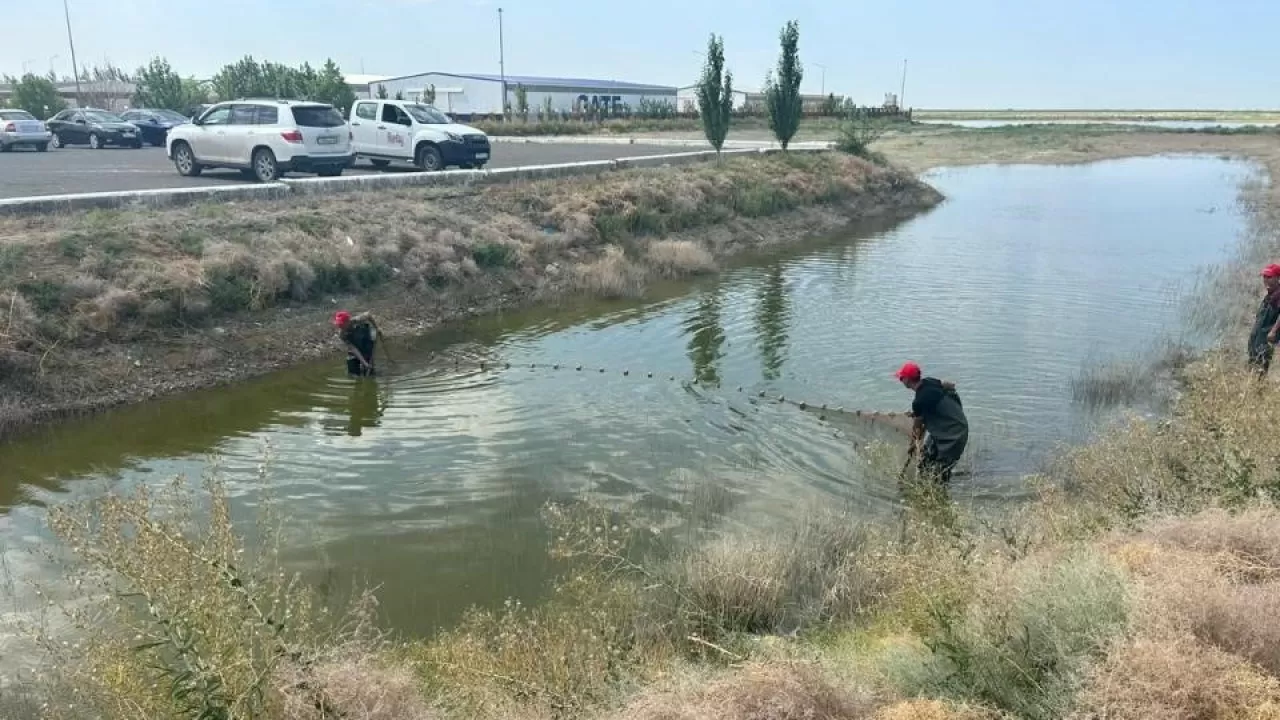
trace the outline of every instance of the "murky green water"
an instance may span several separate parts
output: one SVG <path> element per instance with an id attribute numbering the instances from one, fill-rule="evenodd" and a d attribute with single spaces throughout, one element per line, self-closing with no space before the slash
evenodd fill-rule
<path id="1" fill-rule="evenodd" d="M 1068 167 L 996 166 L 938 171 L 927 176 L 950 200 L 933 212 L 893 227 L 865 227 L 773 257 L 751 259 L 714 280 L 662 288 L 644 303 L 593 303 L 493 318 L 450 328 L 411 347 L 391 341 L 399 366 L 378 382 L 348 380 L 338 359 L 232 388 L 129 409 L 59 428 L 0 450 L 0 539 L 20 592 L 41 570 L 25 549 L 41 540 L 42 504 L 70 495 L 204 471 L 213 452 L 245 508 L 254 502 L 253 479 L 266 442 L 272 448 L 274 485 L 293 528 L 290 558 L 322 583 L 347 584 L 352 577 L 378 584 L 389 624 L 409 632 L 428 632 L 472 603 L 494 603 L 510 595 L 537 597 L 550 571 L 536 511 L 545 501 L 589 491 L 619 506 L 677 510 L 693 495 L 716 488 L 729 518 L 750 523 L 816 502 L 847 502 L 872 514 L 895 507 L 896 487 L 860 476 L 859 443 L 867 432 L 758 398 L 759 392 L 864 409 L 903 410 L 910 398 L 890 375 L 905 358 L 920 361 L 928 373 L 958 381 L 973 430 L 973 473 L 957 477 L 952 497 L 977 504 L 1018 496 L 1020 474 L 1033 469 L 1060 443 L 1078 439 L 1094 418 L 1071 402 L 1067 383 L 1088 362 L 1142 353 L 1163 337 L 1181 335 L 1178 298 L 1203 266 L 1223 260 L 1245 226 L 1235 195 L 1253 167 L 1211 158 L 1153 158 Z"/>

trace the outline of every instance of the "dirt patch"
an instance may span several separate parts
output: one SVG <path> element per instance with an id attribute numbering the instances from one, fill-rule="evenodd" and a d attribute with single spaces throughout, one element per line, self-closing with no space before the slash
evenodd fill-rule
<path id="1" fill-rule="evenodd" d="M 914 212 L 937 203 L 941 196 L 906 173 L 835 154 L 791 154 L 670 169 L 635 170 L 592 177 L 486 187 L 471 192 L 423 188 L 372 194 L 357 193 L 284 202 L 230 203 L 153 211 L 84 213 L 0 220 L 0 392 L 0 438 L 47 421 L 189 390 L 226 384 L 340 352 L 327 321 L 337 307 L 375 310 L 386 333 L 404 339 L 459 319 L 584 294 L 638 297 L 653 280 L 714 272 L 720 261 L 737 253 L 836 230 L 850 221 L 889 213 Z"/>

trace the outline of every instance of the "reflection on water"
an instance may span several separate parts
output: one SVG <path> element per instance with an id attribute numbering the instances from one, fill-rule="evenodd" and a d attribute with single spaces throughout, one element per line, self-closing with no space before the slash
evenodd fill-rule
<path id="1" fill-rule="evenodd" d="M 215 451 L 243 516 L 256 498 L 255 475 L 266 442 L 274 458 L 273 487 L 291 522 L 290 560 L 313 578 L 339 588 L 354 579 L 381 585 L 382 608 L 395 627 L 426 633 L 472 603 L 494 603 L 509 595 L 537 598 L 551 569 L 537 511 L 547 500 L 587 493 L 616 505 L 644 510 L 679 510 L 693 497 L 714 496 L 733 522 L 761 522 L 814 502 L 841 502 L 868 514 L 891 511 L 899 501 L 897 485 L 862 473 L 868 440 L 901 436 L 777 403 L 777 396 L 872 410 L 906 410 L 910 399 L 890 374 L 906 358 L 960 385 L 971 424 L 972 474 L 957 478 L 951 492 L 959 503 L 989 502 L 1019 496 L 1021 476 L 1061 443 L 1081 437 L 1094 418 L 1070 401 L 1068 382 L 1092 358 L 1139 354 L 1165 335 L 1178 335 L 1177 297 L 1199 268 L 1222 258 L 1243 228 L 1234 195 L 1252 166 L 1205 158 L 1153 158 L 1064 167 L 994 166 L 935 171 L 927 177 L 949 197 L 938 210 L 895 226 L 883 220 L 778 256 L 748 259 L 714 280 L 660 287 L 642 303 L 570 302 L 558 308 L 489 317 L 450 327 L 411 346 L 390 338 L 400 365 L 377 381 L 348 379 L 339 358 L 226 389 L 125 409 L 0 448 L 0 545 L 28 578 L 41 572 L 22 550 L 41 541 L 42 502 L 183 474 L 198 477 Z"/>
<path id="2" fill-rule="evenodd" d="M 696 382 L 714 386 L 720 383 L 718 364 L 722 357 L 725 338 L 720 319 L 721 303 L 718 288 L 702 293 L 685 327 L 686 332 L 689 336 L 688 347 L 689 357 L 693 367 L 693 377 Z"/>
<path id="3" fill-rule="evenodd" d="M 782 265 L 778 264 L 768 269 L 760 285 L 756 316 L 758 342 L 761 359 L 763 380 L 777 380 L 785 359 L 787 347 L 787 329 L 789 318 L 789 310 Z"/>

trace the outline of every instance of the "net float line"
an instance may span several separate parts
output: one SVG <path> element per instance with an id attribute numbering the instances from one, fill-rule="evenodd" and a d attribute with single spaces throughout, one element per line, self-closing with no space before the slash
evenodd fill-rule
<path id="1" fill-rule="evenodd" d="M 825 422 L 834 419 L 861 421 L 891 429 L 906 434 L 911 434 L 915 419 L 907 412 L 881 411 L 866 410 L 804 400 L 798 400 L 781 395 L 772 396 L 765 390 L 749 391 L 743 386 L 736 386 L 737 393 L 754 395 L 755 400 L 771 400 L 781 405 L 787 405 L 809 413 L 816 414 L 818 419 Z M 678 381 L 702 387 L 709 385 L 694 378 L 685 379 L 669 373 L 657 373 L 650 371 L 633 371 L 628 368 L 610 370 L 604 367 L 578 363 L 515 363 L 504 361 L 479 361 L 468 358 L 464 360 L 454 357 L 452 365 L 455 370 L 473 367 L 482 372 L 519 369 L 559 371 L 596 375 L 616 374 L 625 377 L 635 376 L 650 379 L 666 377 L 669 382 Z M 718 389 L 722 385 L 717 382 L 713 385 Z"/>

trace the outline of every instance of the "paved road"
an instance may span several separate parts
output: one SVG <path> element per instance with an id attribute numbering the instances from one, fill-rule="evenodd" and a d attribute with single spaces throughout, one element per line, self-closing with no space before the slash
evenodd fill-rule
<path id="1" fill-rule="evenodd" d="M 162 148 L 146 147 L 142 149 L 112 148 L 97 151 L 86 148 L 71 147 L 40 153 L 17 149 L 10 153 L 0 154 L 0 198 L 106 191 L 169 188 L 246 182 L 237 171 L 207 171 L 199 178 L 184 178 L 179 176 Z M 689 151 L 696 149 L 637 145 L 533 144 L 494 143 L 491 168 L 608 159 Z M 409 167 L 376 170 L 362 160 L 356 167 L 347 171 L 351 174 L 411 171 Z"/>

